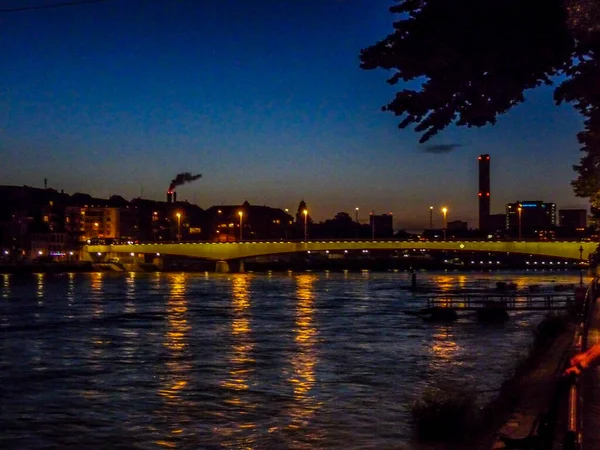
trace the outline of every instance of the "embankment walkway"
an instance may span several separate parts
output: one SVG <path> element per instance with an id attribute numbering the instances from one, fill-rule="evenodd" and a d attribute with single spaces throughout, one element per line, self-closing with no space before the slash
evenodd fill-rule
<path id="1" fill-rule="evenodd" d="M 583 449 L 600 449 L 600 366 L 599 364 L 582 374 L 583 400 Z M 597 299 L 592 306 L 592 313 L 590 319 L 587 340 L 587 348 L 600 342 L 600 303 Z"/>

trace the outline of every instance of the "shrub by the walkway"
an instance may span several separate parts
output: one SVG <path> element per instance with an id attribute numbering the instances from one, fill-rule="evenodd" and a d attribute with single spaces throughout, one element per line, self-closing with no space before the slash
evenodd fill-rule
<path id="1" fill-rule="evenodd" d="M 419 399 L 415 400 L 412 405 L 412 414 L 418 437 L 422 440 L 429 441 L 440 441 L 463 436 L 468 429 L 472 428 L 473 422 L 476 418 L 476 395 L 450 383 L 439 383 L 434 386 L 426 388 Z"/>

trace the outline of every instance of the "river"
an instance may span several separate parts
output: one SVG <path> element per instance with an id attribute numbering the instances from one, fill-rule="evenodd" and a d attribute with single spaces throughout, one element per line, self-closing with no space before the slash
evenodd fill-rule
<path id="1" fill-rule="evenodd" d="M 429 323 L 401 311 L 422 303 L 406 287 L 411 283 L 407 273 L 291 273 L 285 274 L 131 273 L 0 275 L 0 447 L 18 449 L 59 448 L 257 448 L 349 448 L 354 449 L 411 448 L 410 402 L 431 382 L 451 379 L 489 398 L 529 350 L 534 328 L 544 313 L 513 313 L 504 325 L 484 325 L 467 316 L 450 325 Z M 522 289 L 534 283 L 551 292 L 556 284 L 579 284 L 578 272 L 534 272 L 418 273 L 419 285 L 437 291 L 494 289 L 496 281 L 513 281 Z"/>

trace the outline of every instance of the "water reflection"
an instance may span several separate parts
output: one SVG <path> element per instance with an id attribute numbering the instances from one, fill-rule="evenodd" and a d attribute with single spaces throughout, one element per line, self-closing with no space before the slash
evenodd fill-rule
<path id="1" fill-rule="evenodd" d="M 93 309 L 93 316 L 96 318 L 101 316 L 104 312 L 103 301 L 105 297 L 105 293 L 103 291 L 104 277 L 104 273 L 100 272 L 96 272 L 91 274 L 91 302 Z"/>
<path id="2" fill-rule="evenodd" d="M 44 288 L 45 274 L 43 273 L 37 273 L 35 274 L 36 278 L 36 296 L 38 300 L 38 306 L 39 306 L 43 305 L 44 293 Z"/>
<path id="3" fill-rule="evenodd" d="M 135 287 L 136 279 L 136 272 L 129 272 L 126 278 L 126 289 L 125 296 L 127 301 L 126 306 L 135 300 L 136 296 L 136 285 Z M 128 312 L 130 311 L 125 310 Z"/>
<path id="4" fill-rule="evenodd" d="M 256 404 L 248 400 L 247 393 L 250 386 L 250 380 L 253 374 L 255 361 L 252 352 L 255 346 L 251 333 L 250 292 L 251 275 L 243 274 L 235 274 L 231 277 L 232 287 L 232 300 L 233 318 L 231 326 L 231 340 L 232 346 L 229 357 L 229 376 L 220 385 L 229 390 L 230 396 L 223 402 L 231 408 L 233 417 L 231 417 L 232 428 L 220 430 L 230 440 L 229 445 L 239 446 L 242 442 L 236 439 L 244 439 L 244 446 L 248 448 L 250 442 L 246 436 L 257 427 L 253 420 L 252 413 L 256 408 Z"/>
<path id="5" fill-rule="evenodd" d="M 3 277 L 2 284 L 2 298 L 9 298 L 11 294 L 11 275 L 9 274 L 3 274 L 2 277 Z"/>
<path id="6" fill-rule="evenodd" d="M 434 289 L 443 292 L 447 292 L 456 289 L 456 276 L 452 275 L 438 275 L 431 278 L 434 285 Z"/>
<path id="7" fill-rule="evenodd" d="M 316 399 L 313 390 L 316 383 L 315 368 L 317 357 L 315 346 L 317 337 L 317 331 L 314 324 L 315 310 L 315 297 L 314 293 L 317 276 L 312 274 L 304 274 L 296 276 L 296 291 L 297 303 L 295 311 L 295 326 L 294 330 L 297 349 L 294 353 L 291 361 L 293 372 L 290 381 L 292 385 L 294 397 L 294 402 L 290 413 L 292 421 L 288 426 L 291 430 L 307 426 L 310 419 L 321 405 Z"/>
<path id="8" fill-rule="evenodd" d="M 168 278 L 170 293 L 166 309 L 167 328 L 164 345 L 168 350 L 167 359 L 165 363 L 165 370 L 162 374 L 161 387 L 158 392 L 159 396 L 163 399 L 165 407 L 159 413 L 171 422 L 167 425 L 169 433 L 162 439 L 156 441 L 157 445 L 167 448 L 176 448 L 178 440 L 186 436 L 184 432 L 186 427 L 190 426 L 190 421 L 186 414 L 186 408 L 190 402 L 186 397 L 185 389 L 188 385 L 191 366 L 189 351 L 188 334 L 190 328 L 187 317 L 188 306 L 186 296 L 186 274 L 171 274 Z"/>
<path id="9" fill-rule="evenodd" d="M 430 347 L 430 367 L 436 372 L 446 371 L 452 366 L 457 367 L 462 364 L 456 359 L 458 353 L 461 349 L 454 336 L 452 326 L 439 326 L 432 335 L 432 343 Z"/>

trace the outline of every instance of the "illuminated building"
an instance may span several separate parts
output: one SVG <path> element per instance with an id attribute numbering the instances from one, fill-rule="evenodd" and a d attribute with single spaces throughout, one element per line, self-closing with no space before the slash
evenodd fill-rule
<path id="1" fill-rule="evenodd" d="M 553 230 L 556 226 L 556 203 L 545 203 L 541 201 L 526 201 L 518 202 L 506 204 L 506 229 L 517 236 L 519 227 L 523 235 L 538 235 L 542 231 Z"/>

